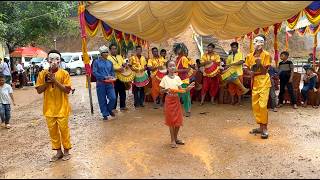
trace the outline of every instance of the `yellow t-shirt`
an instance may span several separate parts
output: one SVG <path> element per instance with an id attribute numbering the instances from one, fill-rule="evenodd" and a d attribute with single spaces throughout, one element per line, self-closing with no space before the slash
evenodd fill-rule
<path id="1" fill-rule="evenodd" d="M 165 66 L 165 59 L 162 58 L 164 57 L 160 57 L 156 58 L 154 57 L 150 59 L 149 58 L 147 66 L 150 67 L 155 68 L 153 67 L 161 66 Z M 151 76 L 154 76 L 157 72 L 157 70 L 153 70 L 155 71 L 152 71 Z"/>
<path id="2" fill-rule="evenodd" d="M 52 86 L 50 84 L 44 92 L 43 111 L 43 115 L 47 117 L 68 117 L 71 111 L 71 107 L 69 103 L 68 96 L 68 94 L 64 92 L 57 87 L 57 85 Z M 62 69 L 60 69 L 55 73 L 55 77 L 57 81 L 63 85 L 71 88 L 71 80 L 70 76 L 68 72 Z M 45 77 L 47 73 L 48 75 L 48 70 L 44 70 L 39 73 L 35 87 L 38 87 L 45 84 Z"/>
<path id="3" fill-rule="evenodd" d="M 226 61 L 226 65 L 229 65 L 233 63 L 236 63 L 242 60 L 244 61 L 244 57 L 242 53 L 241 52 L 237 52 L 234 57 L 233 54 L 229 55 Z M 235 66 L 229 67 L 233 70 L 240 76 L 243 75 L 243 69 L 242 65 L 237 65 L 239 66 Z"/>
<path id="4" fill-rule="evenodd" d="M 253 88 L 260 88 L 267 87 L 271 87 L 271 82 L 269 73 L 265 74 L 267 75 L 258 75 L 254 77 Z M 261 64 L 264 66 L 270 66 L 271 64 L 271 57 L 268 51 L 262 50 L 264 51 L 260 54 Z M 251 53 L 247 55 L 245 63 L 251 70 L 252 66 L 256 64 L 256 58 L 254 57 L 254 53 Z"/>
<path id="5" fill-rule="evenodd" d="M 147 62 L 144 56 L 141 56 L 140 59 L 136 56 L 131 56 L 129 61 L 130 61 L 131 66 L 132 64 L 132 69 L 135 71 L 140 71 L 144 70 L 146 65 L 147 65 Z"/>
<path id="6" fill-rule="evenodd" d="M 107 59 L 111 61 L 113 65 L 113 67 L 115 71 L 116 77 L 119 77 L 117 76 L 121 73 L 116 70 L 118 70 L 123 66 L 121 65 L 125 64 L 125 61 L 121 55 L 111 56 L 113 55 L 108 55 L 108 58 Z"/>
<path id="7" fill-rule="evenodd" d="M 183 83 L 180 78 L 179 76 L 175 75 L 175 77 L 173 79 L 171 78 L 167 75 L 163 77 L 160 83 L 160 87 L 164 88 L 165 89 L 169 89 L 167 88 L 174 89 L 179 89 L 179 85 L 180 87 Z"/>
<path id="8" fill-rule="evenodd" d="M 201 57 L 200 62 L 200 63 L 204 63 L 210 61 L 214 62 L 219 63 L 221 62 L 220 57 L 218 54 L 214 53 L 210 55 L 207 53 L 206 53 Z M 207 74 L 204 72 L 203 71 L 203 76 L 210 77 L 214 77 L 214 73 L 215 75 L 218 70 L 219 72 L 219 68 L 216 69 L 216 70 L 209 74 Z"/>
<path id="9" fill-rule="evenodd" d="M 182 67 L 188 69 L 190 65 L 190 61 L 187 57 L 183 56 L 182 55 L 181 59 L 177 59 L 176 64 L 177 69 L 179 69 L 179 67 L 181 67 L 182 64 Z M 185 84 L 189 84 L 190 80 L 189 77 L 183 80 L 181 81 Z M 181 76 L 180 79 L 182 78 Z"/>

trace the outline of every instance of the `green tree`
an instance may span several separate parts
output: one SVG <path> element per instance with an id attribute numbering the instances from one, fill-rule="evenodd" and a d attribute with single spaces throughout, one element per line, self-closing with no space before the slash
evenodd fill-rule
<path id="1" fill-rule="evenodd" d="M 68 35 L 75 35 L 79 33 L 79 26 L 77 22 L 69 18 L 71 14 L 74 14 L 77 10 L 77 2 L 60 1 L 50 2 L 23 1 L 19 2 L 20 1 L 1 1 L 0 4 L 1 9 L 0 20 L 0 37 L 5 41 L 7 46 L 10 53 L 14 51 L 16 47 L 20 46 L 24 46 L 31 43 L 41 44 L 45 44 L 52 40 L 52 37 L 60 37 Z"/>

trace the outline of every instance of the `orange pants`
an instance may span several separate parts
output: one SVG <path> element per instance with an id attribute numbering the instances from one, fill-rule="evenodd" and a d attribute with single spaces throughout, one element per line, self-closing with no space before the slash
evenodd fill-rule
<path id="1" fill-rule="evenodd" d="M 242 91 L 240 87 L 239 87 L 235 84 L 231 82 L 231 83 L 228 84 L 228 92 L 229 92 L 231 96 L 236 96 L 234 95 L 240 96 L 242 95 Z M 242 84 L 243 82 L 243 76 L 239 76 L 239 80 L 240 80 Z"/>
<path id="2" fill-rule="evenodd" d="M 155 77 L 153 77 L 152 80 L 152 82 L 151 95 L 154 101 L 158 100 L 157 99 L 160 95 L 160 85 L 159 87 L 160 81 Z"/>

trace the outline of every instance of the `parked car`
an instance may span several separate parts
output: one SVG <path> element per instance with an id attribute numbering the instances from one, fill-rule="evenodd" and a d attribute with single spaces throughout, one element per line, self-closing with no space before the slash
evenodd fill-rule
<path id="1" fill-rule="evenodd" d="M 71 74 L 80 75 L 84 73 L 85 73 L 85 67 L 82 59 L 82 52 L 78 52 L 74 53 L 67 52 L 65 53 L 61 53 L 61 55 L 64 60 L 66 64 L 66 70 Z M 90 51 L 92 52 L 88 52 L 90 59 L 90 65 L 93 60 L 98 58 L 100 55 L 99 51 Z"/>

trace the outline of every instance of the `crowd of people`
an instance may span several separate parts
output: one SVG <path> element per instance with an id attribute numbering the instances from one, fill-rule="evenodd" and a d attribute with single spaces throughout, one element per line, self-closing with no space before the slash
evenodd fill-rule
<path id="1" fill-rule="evenodd" d="M 292 108 L 297 108 L 297 99 L 293 90 L 293 84 L 294 65 L 289 59 L 289 52 L 283 51 L 280 56 L 281 60 L 278 67 L 272 65 L 270 53 L 264 49 L 266 39 L 262 34 L 254 38 L 254 51 L 245 56 L 239 50 L 239 45 L 236 41 L 230 44 L 231 52 L 224 62 L 215 51 L 215 45 L 211 43 L 207 46 L 207 52 L 195 61 L 188 57 L 188 48 L 182 43 L 176 43 L 173 48 L 174 55 L 170 55 L 170 58 L 166 59 L 166 50 L 161 50 L 159 55 L 158 48 L 152 47 L 152 57 L 148 59 L 142 55 L 142 46 L 136 46 L 134 53 L 125 58 L 118 54 L 117 45 L 112 44 L 98 48 L 101 56 L 92 62 L 92 76 L 96 84 L 96 90 L 100 111 L 104 120 L 113 119 L 116 115 L 117 103 L 119 98 L 120 111 L 127 111 L 126 91 L 132 88 L 135 108 L 143 108 L 146 96 L 146 91 L 150 86 L 154 109 L 164 108 L 165 123 L 169 128 L 171 139 L 170 147 L 175 148 L 186 143 L 178 137 L 179 130 L 183 123 L 183 116 L 191 117 L 192 97 L 199 95 L 201 107 L 205 102 L 208 95 L 208 101 L 214 105 L 220 87 L 226 87 L 230 95 L 232 104 L 241 104 L 241 97 L 251 90 L 253 115 L 259 127 L 250 130 L 250 134 L 261 134 L 261 138 L 266 140 L 269 136 L 268 129 L 268 102 L 270 97 L 272 110 L 274 111 L 283 105 L 285 88 L 286 86 L 291 99 Z M 70 140 L 70 131 L 68 125 L 68 121 L 71 110 L 68 98 L 68 94 L 73 91 L 69 73 L 61 67 L 61 55 L 59 51 L 53 50 L 48 53 L 48 62 L 51 68 L 40 71 L 36 79 L 36 89 L 39 94 L 44 93 L 43 115 L 45 116 L 51 139 L 52 149 L 58 152 L 52 157 L 51 161 L 71 159 L 69 151 L 72 146 Z M 8 78 L 4 75 L 0 75 L 0 98 L 2 105 L 0 113 L 3 124 L 9 124 L 10 114 L 10 97 L 14 103 L 11 86 L 4 83 Z M 304 85 L 301 91 L 303 98 L 303 106 L 307 105 L 309 91 L 317 92 L 318 77 L 312 66 L 305 66 L 306 73 L 303 78 Z M 245 87 L 243 83 L 243 76 L 246 72 L 251 78 L 251 87 Z M 277 100 L 274 77 L 280 77 L 280 92 Z"/>

